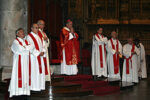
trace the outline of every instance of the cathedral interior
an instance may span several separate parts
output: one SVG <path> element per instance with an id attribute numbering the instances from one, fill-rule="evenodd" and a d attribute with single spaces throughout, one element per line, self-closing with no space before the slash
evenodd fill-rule
<path id="1" fill-rule="evenodd" d="M 50 61 L 52 66 L 59 65 L 59 47 L 57 43 L 59 39 L 60 32 L 64 25 L 67 19 L 71 19 L 73 22 L 73 26 L 75 30 L 79 36 L 80 45 L 80 49 L 87 48 L 91 51 L 92 47 L 92 42 L 93 36 L 97 31 L 98 27 L 102 27 L 104 31 L 104 35 L 110 38 L 112 30 L 118 32 L 118 38 L 124 46 L 127 41 L 128 37 L 138 38 L 145 47 L 146 57 L 146 62 L 148 75 L 148 79 L 141 80 L 140 84 L 132 87 L 127 87 L 127 89 L 123 89 L 116 93 L 107 95 L 103 94 L 99 96 L 91 95 L 89 91 L 84 93 L 83 91 L 78 93 L 78 94 L 71 91 L 71 90 L 76 89 L 72 86 L 80 87 L 74 84 L 69 84 L 69 87 L 63 82 L 63 87 L 70 88 L 71 94 L 65 94 L 71 96 L 67 97 L 60 95 L 48 96 L 49 89 L 41 93 L 35 93 L 31 96 L 31 100 L 87 100 L 96 100 L 100 99 L 105 100 L 124 100 L 128 99 L 130 100 L 134 99 L 139 100 L 143 99 L 144 100 L 148 100 L 150 97 L 150 61 L 149 63 L 150 57 L 150 0 L 0 0 L 0 96 L 1 100 L 10 100 L 6 99 L 8 94 L 6 88 L 9 82 L 1 82 L 2 78 L 2 73 L 10 73 L 9 69 L 12 65 L 12 54 L 10 50 L 10 46 L 12 42 L 15 37 L 15 32 L 16 28 L 21 27 L 25 29 L 26 34 L 31 31 L 31 25 L 37 22 L 37 20 L 42 19 L 44 20 L 46 25 L 45 30 L 47 34 L 51 41 L 49 51 Z M 80 74 L 84 73 L 84 68 L 81 67 L 82 64 L 79 64 Z M 55 84 L 55 81 L 60 81 L 63 79 L 61 78 L 53 81 L 54 86 L 59 84 Z M 68 90 L 61 90 L 64 94 Z M 87 96 L 83 96 L 80 94 L 90 94 Z M 81 59 L 83 54 L 81 50 L 80 53 Z M 116 86 L 117 82 L 111 83 Z M 53 89 L 58 90 L 58 87 Z M 90 71 L 90 68 L 87 70 L 85 71 Z M 76 95 L 78 96 L 74 96 L 73 93 Z"/>

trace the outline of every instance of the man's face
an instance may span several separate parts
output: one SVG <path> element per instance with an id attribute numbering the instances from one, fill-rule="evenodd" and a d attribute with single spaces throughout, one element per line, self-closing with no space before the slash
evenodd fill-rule
<path id="1" fill-rule="evenodd" d="M 116 39 L 117 37 L 117 33 L 115 31 L 111 33 L 112 37 L 112 38 Z"/>
<path id="2" fill-rule="evenodd" d="M 24 30 L 19 30 L 17 34 L 18 37 L 23 38 L 25 37 Z"/>
<path id="3" fill-rule="evenodd" d="M 133 39 L 132 38 L 128 38 L 128 42 L 129 44 L 133 44 Z"/>
<path id="4" fill-rule="evenodd" d="M 102 34 L 103 30 L 102 28 L 99 28 L 98 33 L 101 34 Z"/>
<path id="5" fill-rule="evenodd" d="M 38 29 L 39 29 L 37 24 L 34 24 L 32 28 L 31 27 L 32 32 L 33 32 L 37 34 L 38 33 Z"/>
<path id="6" fill-rule="evenodd" d="M 70 22 L 65 25 L 69 28 L 72 28 L 73 24 L 74 23 Z"/>
<path id="7" fill-rule="evenodd" d="M 44 21 L 40 21 L 40 24 L 39 22 L 38 26 L 40 29 L 44 29 L 45 25 L 45 22 Z"/>

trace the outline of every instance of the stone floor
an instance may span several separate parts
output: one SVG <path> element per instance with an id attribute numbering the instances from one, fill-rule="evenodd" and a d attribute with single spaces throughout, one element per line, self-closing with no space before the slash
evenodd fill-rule
<path id="1" fill-rule="evenodd" d="M 31 97 L 31 100 L 150 100 L 150 78 L 149 78 L 145 80 L 141 80 L 139 84 L 138 84 L 132 88 L 131 89 L 123 90 L 119 93 L 114 94 L 110 95 L 100 96 L 93 96 L 77 97 L 66 97 L 68 98 L 63 97 L 59 98 L 55 97 L 57 98 L 48 97 L 42 98 L 44 97 Z M 4 94 L 0 94 L 0 100 L 4 100 Z"/>

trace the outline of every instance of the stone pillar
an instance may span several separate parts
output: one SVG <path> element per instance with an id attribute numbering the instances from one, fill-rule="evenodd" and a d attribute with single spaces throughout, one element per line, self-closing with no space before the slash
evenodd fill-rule
<path id="1" fill-rule="evenodd" d="M 27 16 L 28 4 L 28 0 L 0 0 L 0 68 L 3 67 L 8 67 L 6 66 L 11 67 L 12 65 L 12 55 L 13 55 L 10 48 L 12 43 L 15 38 L 15 31 L 16 29 L 21 27 L 24 28 L 25 32 L 27 32 L 27 21 L 28 23 Z"/>

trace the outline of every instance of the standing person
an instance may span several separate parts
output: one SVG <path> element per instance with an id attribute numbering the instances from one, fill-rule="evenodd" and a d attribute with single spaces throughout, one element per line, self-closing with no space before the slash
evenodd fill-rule
<path id="1" fill-rule="evenodd" d="M 92 52 L 92 75 L 98 75 L 96 76 L 100 77 L 102 76 L 107 77 L 107 70 L 106 55 L 106 51 L 107 37 L 104 37 L 103 34 L 103 28 L 99 28 L 97 32 L 93 37 L 93 41 Z"/>
<path id="2" fill-rule="evenodd" d="M 138 49 L 139 49 L 140 53 L 138 56 L 138 76 L 141 78 L 147 78 L 147 72 L 146 63 L 145 54 L 145 50 L 144 46 L 140 41 L 139 39 L 135 39 L 135 44 Z"/>
<path id="3" fill-rule="evenodd" d="M 30 79 L 31 75 L 31 65 L 29 53 L 32 48 L 33 48 L 25 38 L 24 31 L 22 28 L 20 28 L 16 30 L 16 38 L 13 42 L 12 47 L 11 45 L 11 49 L 13 53 L 13 65 L 11 79 L 9 89 L 8 91 L 10 92 L 10 97 L 13 97 L 13 99 L 22 100 L 24 98 L 26 98 L 27 94 L 29 97 L 30 93 L 30 89 L 31 81 Z"/>
<path id="4" fill-rule="evenodd" d="M 138 54 L 139 56 L 140 52 L 133 42 L 133 38 L 129 37 L 128 39 L 128 43 L 124 45 L 123 50 L 123 54 L 125 57 L 123 67 L 123 72 L 122 81 L 131 82 L 133 82 L 138 83 L 138 72 L 137 67 L 138 67 L 137 63 L 138 64 L 137 60 L 137 56 Z"/>
<path id="5" fill-rule="evenodd" d="M 42 44 L 43 40 L 42 42 L 40 38 L 38 35 L 38 26 L 37 24 L 33 24 L 31 28 L 31 32 L 28 34 L 27 39 L 31 45 L 33 45 L 34 48 L 31 53 L 31 90 L 36 91 L 45 90 L 45 68 L 43 59 L 43 55 L 44 55 L 46 51 Z"/>
<path id="6" fill-rule="evenodd" d="M 121 79 L 120 76 L 120 71 L 119 62 L 119 58 L 122 53 L 122 46 L 120 42 L 117 38 L 117 36 L 118 34 L 114 31 L 111 32 L 111 36 L 112 38 L 108 41 L 107 50 L 108 52 L 107 57 L 108 71 L 108 77 L 110 78 Z"/>
<path id="7" fill-rule="evenodd" d="M 62 29 L 62 31 L 60 35 L 61 51 L 61 74 L 72 75 L 76 75 L 78 71 L 77 65 L 79 61 L 79 49 L 78 34 L 74 32 L 73 25 L 72 21 L 71 20 L 67 20 L 66 26 Z"/>
<path id="8" fill-rule="evenodd" d="M 43 47 L 45 48 L 46 52 L 43 56 L 45 67 L 45 76 L 46 74 L 45 79 L 46 81 L 50 81 L 51 79 L 51 72 L 50 74 L 51 70 L 50 72 L 49 58 L 48 48 L 50 43 L 49 40 L 49 39 L 44 31 L 45 23 L 43 20 L 38 20 L 38 22 L 37 23 L 39 28 L 38 35 L 40 38 L 42 42 L 43 40 Z"/>

